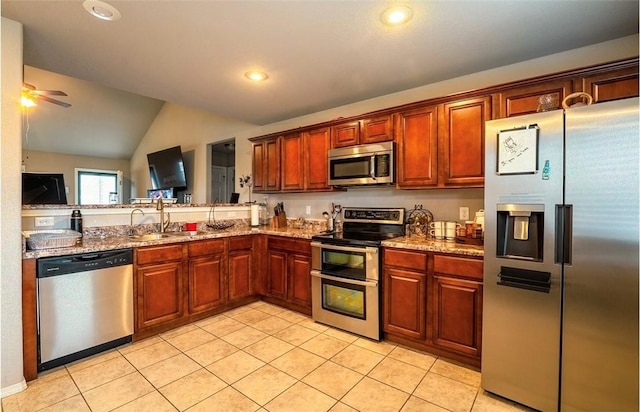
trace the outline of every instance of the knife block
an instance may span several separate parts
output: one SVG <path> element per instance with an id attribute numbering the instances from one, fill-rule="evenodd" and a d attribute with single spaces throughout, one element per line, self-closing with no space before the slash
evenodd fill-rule
<path id="1" fill-rule="evenodd" d="M 281 212 L 278 216 L 273 216 L 272 220 L 274 229 L 275 228 L 286 228 L 287 224 L 286 214 L 285 212 Z"/>

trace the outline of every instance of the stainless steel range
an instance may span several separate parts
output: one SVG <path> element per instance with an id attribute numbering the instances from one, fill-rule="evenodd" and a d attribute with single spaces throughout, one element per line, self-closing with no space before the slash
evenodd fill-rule
<path id="1" fill-rule="evenodd" d="M 405 209 L 401 208 L 390 209 L 376 208 L 343 208 L 343 231 L 314 236 L 312 240 L 312 316 L 315 321 L 329 325 L 376 340 L 380 340 L 380 284 L 380 246 L 382 241 L 404 235 L 404 223 Z"/>

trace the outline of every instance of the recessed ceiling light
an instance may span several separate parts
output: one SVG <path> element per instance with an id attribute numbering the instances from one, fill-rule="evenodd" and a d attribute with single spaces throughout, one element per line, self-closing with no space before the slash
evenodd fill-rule
<path id="1" fill-rule="evenodd" d="M 405 23 L 411 19 L 413 14 L 413 10 L 407 6 L 402 5 L 398 5 L 389 8 L 384 11 L 381 16 L 382 22 L 388 25 L 399 25 Z"/>
<path id="2" fill-rule="evenodd" d="M 245 73 L 245 77 L 253 81 L 263 81 L 267 79 L 268 79 L 268 75 L 266 73 L 259 71 L 249 71 Z"/>
<path id="3" fill-rule="evenodd" d="M 112 21 L 120 19 L 121 15 L 119 11 L 114 7 L 109 4 L 99 0 L 85 0 L 83 3 L 83 7 L 92 15 L 98 18 L 103 20 Z"/>

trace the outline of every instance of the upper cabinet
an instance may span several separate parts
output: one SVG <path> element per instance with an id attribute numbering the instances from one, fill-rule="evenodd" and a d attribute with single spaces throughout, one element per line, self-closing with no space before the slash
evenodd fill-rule
<path id="1" fill-rule="evenodd" d="M 331 144 L 332 148 L 337 148 L 363 144 L 375 143 L 393 140 L 392 115 L 382 115 L 375 117 L 341 123 L 331 127 Z"/>
<path id="2" fill-rule="evenodd" d="M 591 95 L 594 103 L 599 103 L 631 97 L 638 96 L 639 89 L 638 72 L 638 65 L 634 66 L 606 71 L 602 73 L 596 73 L 582 77 L 574 82 L 574 89 L 583 91 Z"/>
<path id="3" fill-rule="evenodd" d="M 404 188 L 435 187 L 438 183 L 437 140 L 437 106 L 426 106 L 421 108 L 395 113 L 396 153 L 396 177 L 397 187 Z"/>
<path id="4" fill-rule="evenodd" d="M 494 118 L 502 118 L 522 115 L 534 113 L 538 112 L 539 100 L 542 96 L 549 95 L 552 101 L 559 107 L 566 96 L 572 93 L 573 87 L 571 79 L 560 80 L 552 81 L 532 85 L 517 87 L 503 91 L 494 95 Z"/>
<path id="5" fill-rule="evenodd" d="M 280 156 L 281 140 L 278 138 L 269 139 L 253 144 L 253 179 L 254 183 L 253 190 L 257 192 L 271 192 L 280 190 Z"/>
<path id="6" fill-rule="evenodd" d="M 484 154 L 485 150 L 484 123 L 491 119 L 491 98 L 487 96 L 458 101 L 444 104 L 439 123 L 439 139 L 440 153 L 439 157 L 440 173 L 439 180 L 442 186 L 453 187 L 463 186 L 482 187 L 484 183 Z"/>
<path id="7" fill-rule="evenodd" d="M 341 119 L 250 139 L 253 143 L 253 166 L 254 192 L 286 192 L 329 191 L 327 157 L 329 149 L 389 141 L 396 141 L 395 175 L 397 189 L 408 189 L 484 187 L 484 123 L 488 120 L 536 113 L 541 110 L 541 101 L 554 109 L 560 108 L 564 99 L 572 93 L 585 91 L 593 97 L 593 102 L 597 103 L 638 96 L 638 58 L 547 75 L 453 95 L 440 97 L 362 115 L 358 118 Z"/>

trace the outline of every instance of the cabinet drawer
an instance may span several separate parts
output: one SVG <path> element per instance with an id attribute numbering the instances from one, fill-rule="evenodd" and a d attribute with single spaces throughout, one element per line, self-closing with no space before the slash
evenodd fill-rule
<path id="1" fill-rule="evenodd" d="M 384 254 L 384 265 L 392 266 L 423 271 L 427 271 L 427 254 L 419 252 L 391 249 L 385 249 Z"/>
<path id="2" fill-rule="evenodd" d="M 166 246 L 160 246 L 140 248 L 136 250 L 136 264 L 141 265 L 158 262 L 162 262 L 182 259 L 182 245 L 170 245 Z"/>
<path id="3" fill-rule="evenodd" d="M 215 239 L 213 240 L 207 240 L 189 243 L 188 248 L 188 252 L 190 257 L 199 256 L 217 253 L 224 253 L 224 239 Z"/>
<path id="4" fill-rule="evenodd" d="M 483 278 L 483 260 L 477 259 L 454 257 L 449 256 L 435 255 L 434 258 L 434 272 L 436 273 L 467 277 L 476 279 L 481 281 Z"/>
<path id="5" fill-rule="evenodd" d="M 281 249 L 294 252 L 301 254 L 311 254 L 310 241 L 306 240 L 299 240 L 291 238 L 279 237 L 269 237 L 268 242 L 268 249 Z"/>
<path id="6" fill-rule="evenodd" d="M 247 249 L 251 249 L 253 245 L 253 236 L 240 236 L 234 237 L 229 238 L 229 251 Z"/>

